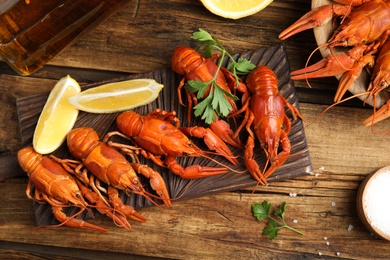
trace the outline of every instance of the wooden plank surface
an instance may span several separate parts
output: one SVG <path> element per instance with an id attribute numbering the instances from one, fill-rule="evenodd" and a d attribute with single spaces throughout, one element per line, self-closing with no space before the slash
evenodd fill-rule
<path id="1" fill-rule="evenodd" d="M 313 166 L 313 174 L 292 180 L 272 183 L 268 186 L 255 187 L 177 202 L 170 209 L 153 207 L 141 209 L 141 213 L 148 217 L 147 223 L 134 223 L 131 232 L 115 226 L 110 219 L 101 217 L 90 221 L 110 229 L 108 233 L 78 230 L 63 227 L 36 229 L 33 205 L 25 194 L 27 182 L 14 158 L 21 145 L 15 102 L 17 98 L 49 91 L 58 79 L 69 74 L 83 84 L 97 82 L 131 74 L 166 68 L 170 63 L 170 57 L 177 44 L 190 45 L 190 34 L 200 27 L 212 33 L 233 53 L 283 43 L 276 38 L 282 30 L 310 9 L 311 2 L 307 0 L 289 1 L 274 0 L 271 5 L 258 14 L 235 21 L 217 17 L 206 10 L 199 1 L 185 0 L 170 0 L 164 1 L 147 0 L 132 2 L 125 8 L 60 54 L 39 72 L 29 77 L 19 77 L 1 62 L 0 89 L 0 176 L 9 176 L 15 172 L 17 177 L 1 179 L 0 244 L 0 258 L 13 259 L 105 259 L 130 256 L 140 259 L 155 257 L 186 259 L 224 259 L 233 257 L 240 259 L 303 259 L 341 259 L 390 259 L 389 243 L 375 238 L 367 231 L 358 218 L 355 205 L 356 190 L 365 176 L 374 171 L 389 164 L 388 155 L 390 151 L 388 135 L 373 134 L 369 128 L 362 126 L 361 122 L 371 114 L 373 110 L 357 101 L 348 102 L 330 110 L 313 123 L 316 118 L 332 101 L 337 84 L 334 78 L 311 80 L 309 89 L 305 81 L 295 81 L 302 114 L 306 119 L 305 130 Z M 265 199 L 274 204 L 287 203 L 286 221 L 304 232 L 302 236 L 283 229 L 275 240 L 271 241 L 260 232 L 266 223 L 255 220 L 250 211 L 251 203 L 260 203 Z M 312 31 L 308 31 L 284 41 L 292 70 L 304 67 L 307 58 L 316 46 Z M 386 130 L 390 125 L 387 120 L 377 128 Z M 319 59 L 319 52 L 312 59 Z M 292 223 L 295 218 L 299 223 Z"/>
<path id="2" fill-rule="evenodd" d="M 389 255 L 388 243 L 374 238 L 361 224 L 356 212 L 355 199 L 357 188 L 366 174 L 386 165 L 388 161 L 381 155 L 389 150 L 382 136 L 377 136 L 367 133 L 367 128 L 359 128 L 361 114 L 354 114 L 352 108 L 336 108 L 325 115 L 317 123 L 306 128 L 308 141 L 311 145 L 311 152 L 314 171 L 312 175 L 285 182 L 277 182 L 269 186 L 256 188 L 256 192 L 252 194 L 253 188 L 174 203 L 171 209 L 145 208 L 140 211 L 150 219 L 144 224 L 133 223 L 133 228 L 130 232 L 114 226 L 111 220 L 104 218 L 95 219 L 91 222 L 110 228 L 109 233 L 103 234 L 66 228 L 36 229 L 32 204 L 25 196 L 26 178 L 12 179 L 0 183 L 4 202 L 0 217 L 3 223 L 0 227 L 0 240 L 57 247 L 87 248 L 98 251 L 105 245 L 108 251 L 141 255 L 181 258 L 185 255 L 189 258 L 221 258 L 227 255 L 234 254 L 241 258 L 254 257 L 274 257 L 278 254 L 283 254 L 286 258 L 315 257 L 320 253 L 328 257 L 336 257 L 339 251 L 342 258 L 368 258 L 373 253 L 370 248 L 375 247 L 375 256 L 384 258 Z M 265 222 L 257 222 L 252 216 L 250 210 L 251 203 L 263 202 L 264 198 L 275 205 L 287 201 L 287 220 L 290 224 L 295 219 L 299 220 L 295 226 L 304 232 L 304 237 L 283 229 L 277 239 L 270 241 L 260 233 Z M 324 107 L 305 103 L 301 105 L 302 113 L 309 119 L 316 117 Z M 354 142 L 357 134 L 362 136 L 356 149 L 367 151 L 363 154 L 358 152 L 351 157 L 351 150 L 343 144 Z M 341 131 L 337 129 L 318 130 L 336 121 L 342 121 L 342 126 L 351 131 Z M 370 140 L 375 145 L 367 147 L 364 140 Z M 369 115 L 369 111 L 361 110 L 362 115 Z M 187 241 L 192 241 L 191 251 L 187 245 Z M 353 226 L 352 230 L 348 231 L 349 224 Z M 370 157 L 378 159 L 370 161 Z M 289 196 L 296 193 L 297 197 Z M 78 238 L 82 234 L 82 241 Z"/>

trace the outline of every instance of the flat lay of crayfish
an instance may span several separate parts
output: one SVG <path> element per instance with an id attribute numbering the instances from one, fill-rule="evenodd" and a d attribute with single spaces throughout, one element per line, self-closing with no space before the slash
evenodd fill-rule
<path id="1" fill-rule="evenodd" d="M 390 104 L 388 90 L 390 79 L 390 57 L 389 53 L 390 43 L 388 39 L 390 26 L 390 1 L 380 0 L 358 0 L 354 1 L 344 0 L 319 0 L 313 2 L 313 9 L 279 34 L 279 39 L 285 40 L 302 31 L 313 28 L 323 59 L 296 71 L 291 71 L 291 79 L 296 80 L 305 80 L 324 77 L 335 76 L 339 77 L 339 84 L 334 99 L 335 104 L 345 100 L 345 94 L 348 90 L 354 95 L 348 98 L 358 97 L 365 103 L 370 104 L 373 108 L 373 115 L 363 121 L 364 125 L 371 126 L 389 117 L 390 113 Z"/>
<path id="2" fill-rule="evenodd" d="M 300 114 L 294 86 L 289 76 L 289 68 L 284 46 L 280 45 L 237 54 L 231 57 L 235 62 L 246 60 L 254 65 L 244 74 L 231 73 L 230 57 L 215 56 L 207 58 L 191 47 L 178 46 L 172 56 L 172 68 L 113 80 L 119 81 L 131 78 L 151 78 L 164 85 L 157 99 L 151 103 L 129 111 L 105 114 L 94 114 L 81 111 L 73 128 L 68 134 L 66 141 L 55 151 L 49 155 L 37 154 L 30 145 L 36 121 L 48 94 L 17 100 L 24 147 L 18 152 L 19 163 L 30 178 L 26 193 L 35 203 L 37 226 L 62 225 L 104 231 L 108 229 L 88 223 L 87 219 L 97 215 L 107 215 L 117 226 L 131 229 L 131 221 L 144 222 L 148 218 L 142 215 L 142 207 L 154 205 L 170 209 L 176 200 L 261 184 L 265 185 L 273 181 L 293 178 L 312 172 L 308 148 L 303 127 L 303 118 Z M 217 106 L 213 106 L 213 101 L 225 100 Z M 25 109 L 34 103 L 37 110 Z M 100 84 L 86 85 L 87 90 Z M 217 84 L 210 83 L 216 74 Z"/>

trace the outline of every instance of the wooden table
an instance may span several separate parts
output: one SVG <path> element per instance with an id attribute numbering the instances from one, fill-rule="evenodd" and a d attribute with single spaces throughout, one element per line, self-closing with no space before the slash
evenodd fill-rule
<path id="1" fill-rule="evenodd" d="M 134 223 L 131 232 L 115 227 L 109 218 L 93 219 L 93 223 L 110 228 L 108 233 L 78 230 L 65 227 L 57 228 L 35 229 L 35 221 L 32 201 L 26 198 L 25 191 L 28 180 L 17 164 L 15 156 L 21 145 L 15 102 L 16 98 L 49 91 L 58 79 L 69 74 L 81 83 L 97 82 L 131 74 L 166 68 L 170 65 L 170 56 L 177 45 L 189 45 L 191 33 L 199 28 L 203 28 L 219 39 L 232 53 L 283 43 L 277 37 L 280 32 L 310 9 L 310 0 L 286 1 L 276 0 L 264 10 L 252 16 L 238 20 L 223 19 L 212 14 L 203 7 L 200 2 L 191 0 L 134 1 L 60 54 L 41 70 L 29 77 L 17 76 L 4 62 L 0 63 L 1 100 L 0 149 L 1 198 L 0 225 L 0 258 L 50 259 L 110 259 L 114 257 L 155 258 L 218 259 L 227 258 L 248 259 L 268 259 L 337 258 L 360 259 L 390 257 L 390 244 L 371 235 L 358 218 L 355 203 L 356 194 L 360 183 L 366 175 L 389 164 L 389 137 L 372 133 L 370 128 L 362 126 L 362 121 L 372 114 L 372 109 L 358 100 L 345 103 L 330 110 L 314 123 L 309 125 L 332 101 L 337 85 L 335 78 L 311 80 L 312 89 L 303 81 L 295 81 L 302 114 L 307 121 L 305 130 L 312 160 L 313 174 L 291 180 L 272 183 L 268 186 L 255 187 L 182 201 L 175 202 L 171 208 L 165 210 L 155 207 L 141 209 L 141 213 L 149 219 L 146 223 Z M 287 202 L 286 221 L 303 232 L 304 236 L 282 229 L 274 241 L 261 234 L 266 221 L 259 222 L 252 216 L 250 205 L 266 200 L 276 205 Z M 306 60 L 316 45 L 313 33 L 309 30 L 283 42 L 286 46 L 292 70 L 304 67 Z M 389 120 L 377 127 L 389 128 Z M 318 52 L 312 59 L 319 59 Z"/>

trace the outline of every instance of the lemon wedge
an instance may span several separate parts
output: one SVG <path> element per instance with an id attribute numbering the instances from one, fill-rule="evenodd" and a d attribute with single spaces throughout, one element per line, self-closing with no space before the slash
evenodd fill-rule
<path id="1" fill-rule="evenodd" d="M 155 100 L 163 87 L 163 85 L 158 83 L 152 79 L 135 79 L 131 80 L 105 84 L 100 86 L 88 89 L 76 95 L 69 98 L 69 102 L 78 109 L 84 111 L 92 113 L 110 113 L 128 110 L 147 104 Z"/>
<path id="2" fill-rule="evenodd" d="M 34 133 L 33 140 L 33 146 L 36 152 L 43 154 L 47 154 L 56 150 L 64 141 L 68 132 L 72 129 L 76 121 L 78 114 L 78 110 L 68 102 L 68 98 L 81 92 L 79 84 L 72 78 L 68 74 L 68 76 L 61 78 L 56 84 L 50 93 L 48 98 L 38 120 Z"/>
<path id="3" fill-rule="evenodd" d="M 205 7 L 211 12 L 221 17 L 233 19 L 237 19 L 252 15 L 260 11 L 269 5 L 273 0 L 200 0 Z"/>

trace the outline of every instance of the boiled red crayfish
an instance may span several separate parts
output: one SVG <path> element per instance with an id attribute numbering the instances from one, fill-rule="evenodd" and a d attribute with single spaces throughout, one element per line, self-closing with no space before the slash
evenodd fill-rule
<path id="1" fill-rule="evenodd" d="M 98 193 L 102 190 L 107 192 L 109 199 L 109 204 L 116 210 L 120 212 L 130 219 L 141 222 L 146 221 L 146 218 L 141 215 L 130 206 L 124 205 L 119 197 L 118 189 L 123 190 L 128 194 L 133 193 L 142 195 L 153 202 L 149 196 L 153 196 L 145 191 L 136 173 L 137 172 L 150 179 L 151 186 L 157 193 L 167 206 L 171 205 L 169 195 L 163 179 L 159 174 L 149 167 L 136 162 L 129 162 L 120 152 L 101 141 L 96 131 L 88 127 L 82 127 L 71 130 L 68 134 L 67 139 L 68 148 L 71 154 L 77 159 L 81 161 L 81 165 L 75 168 L 75 175 L 85 182 L 89 181 L 89 185 Z M 108 185 L 107 190 L 101 188 L 100 181 Z M 89 178 L 85 176 L 86 172 L 82 168 L 85 167 L 91 175 Z M 62 159 L 63 164 L 75 163 L 72 161 Z"/>
<path id="2" fill-rule="evenodd" d="M 336 16 L 342 16 L 344 19 L 341 24 L 336 30 L 334 34 L 328 41 L 327 46 L 331 47 L 340 46 L 354 46 L 358 44 L 370 44 L 380 39 L 385 40 L 389 34 L 388 30 L 390 30 L 390 2 L 385 0 L 358 1 L 344 0 L 333 0 L 344 5 L 337 4 L 333 5 L 325 5 L 314 9 L 302 17 L 296 22 L 281 33 L 280 32 L 279 39 L 284 40 L 299 32 L 326 24 Z M 358 7 L 351 7 L 351 5 L 356 6 Z"/>
<path id="3" fill-rule="evenodd" d="M 184 168 L 176 161 L 176 157 L 181 156 L 192 156 L 208 158 L 205 152 L 198 147 L 183 133 L 179 127 L 180 122 L 175 112 L 168 112 L 157 109 L 145 116 L 140 115 L 133 111 L 124 112 L 117 117 L 117 125 L 120 132 L 115 131 L 107 134 L 104 140 L 107 141 L 111 136 L 116 135 L 133 139 L 140 150 L 139 151 L 144 157 L 152 159 L 157 164 L 161 166 L 166 167 L 171 171 L 183 178 L 201 178 L 219 174 L 223 174 L 227 172 L 227 167 L 222 167 L 218 168 L 195 165 L 188 166 Z M 222 144 L 219 141 L 214 139 L 214 135 L 209 135 L 208 130 L 201 127 L 190 127 L 192 128 L 182 129 L 195 136 L 209 138 L 208 145 L 218 147 Z M 111 142 L 110 145 L 120 148 L 125 148 L 126 146 L 122 144 L 116 144 Z"/>
<path id="4" fill-rule="evenodd" d="M 244 126 L 249 134 L 245 148 L 244 157 L 245 163 L 249 171 L 252 175 L 260 184 L 267 184 L 266 178 L 276 171 L 290 156 L 291 145 L 288 136 L 291 127 L 291 123 L 285 112 L 284 106 L 287 106 L 291 111 L 295 120 L 298 117 L 303 119 L 297 108 L 292 105 L 279 93 L 278 86 L 278 79 L 274 72 L 266 66 L 258 66 L 246 77 L 246 84 L 249 92 L 243 96 L 243 107 L 237 113 L 245 113 L 245 118 L 236 132 L 237 136 Z M 271 163 L 267 170 L 261 171 L 259 166 L 255 159 L 254 150 L 256 136 L 259 141 L 267 157 L 267 164 Z M 282 151 L 279 152 L 279 145 L 281 144 Z"/>
<path id="5" fill-rule="evenodd" d="M 369 97 L 372 96 L 374 99 L 374 105 L 376 102 L 376 97 L 379 92 L 383 90 L 388 89 L 390 82 L 390 40 L 388 40 L 381 48 L 377 57 L 375 65 L 373 69 L 372 78 L 368 87 Z M 372 125 L 385 119 L 390 116 L 390 100 L 388 100 L 377 112 L 374 106 L 374 111 L 373 115 L 365 120 L 363 124 L 367 126 Z"/>
<path id="6" fill-rule="evenodd" d="M 89 229 L 106 232 L 107 229 L 94 225 L 80 219 L 74 218 L 85 210 L 90 211 L 89 207 L 93 207 L 102 213 L 110 217 L 118 224 L 126 228 L 129 226 L 127 220 L 121 215 L 114 214 L 114 209 L 106 204 L 91 190 L 77 182 L 61 165 L 47 156 L 43 156 L 35 151 L 32 146 L 20 149 L 17 156 L 20 165 L 27 174 L 29 178 L 29 182 L 26 191 L 27 197 L 41 203 L 46 202 L 50 204 L 55 218 L 63 225 L 79 228 Z M 80 208 L 80 211 L 73 216 L 69 217 L 62 211 L 64 207 L 68 207 L 72 206 Z M 32 185 L 35 185 L 35 195 L 33 198 L 31 194 Z M 95 205 L 89 205 L 84 198 L 85 198 Z"/>
<path id="7" fill-rule="evenodd" d="M 231 93 L 232 89 L 241 88 L 244 86 L 241 82 L 237 85 L 233 75 L 229 70 L 222 68 L 219 70 L 213 59 L 207 59 L 200 54 L 195 50 L 189 47 L 183 46 L 179 46 L 174 51 L 172 58 L 171 65 L 174 72 L 184 76 L 178 87 L 178 96 L 180 104 L 184 105 L 181 96 L 181 91 L 186 81 L 193 80 L 199 80 L 202 82 L 209 82 L 215 77 L 218 86 L 223 89 L 227 93 Z M 210 128 L 225 142 L 238 148 L 242 147 L 241 141 L 235 136 L 228 123 L 222 119 L 218 119 L 218 115 L 216 120 L 210 124 Z M 188 106 L 188 113 L 187 117 L 190 121 L 193 106 L 193 102 L 196 105 L 198 101 L 195 95 L 186 91 Z M 231 108 L 231 112 L 237 111 L 237 107 L 235 101 L 230 97 L 225 94 L 225 98 L 230 104 Z M 207 98 L 210 91 L 210 84 L 208 89 L 204 94 L 203 98 Z"/>
<path id="8" fill-rule="evenodd" d="M 296 80 L 332 76 L 343 74 L 340 80 L 340 84 L 336 93 L 334 101 L 339 102 L 342 98 L 344 94 L 366 66 L 372 67 L 375 62 L 375 56 L 381 48 L 389 35 L 390 29 L 390 1 L 382 0 L 334 0 L 341 4 L 329 5 L 325 5 L 314 9 L 302 17 L 295 23 L 281 33 L 278 37 L 283 40 L 301 31 L 323 25 L 331 21 L 334 17 L 339 16 L 343 17 L 339 26 L 335 31 L 333 35 L 323 47 L 329 47 L 330 51 L 330 55 L 319 62 L 303 69 L 291 72 L 291 79 Z M 335 54 L 332 48 L 337 46 L 348 47 L 348 52 Z M 369 96 L 373 96 L 372 92 Z"/>

